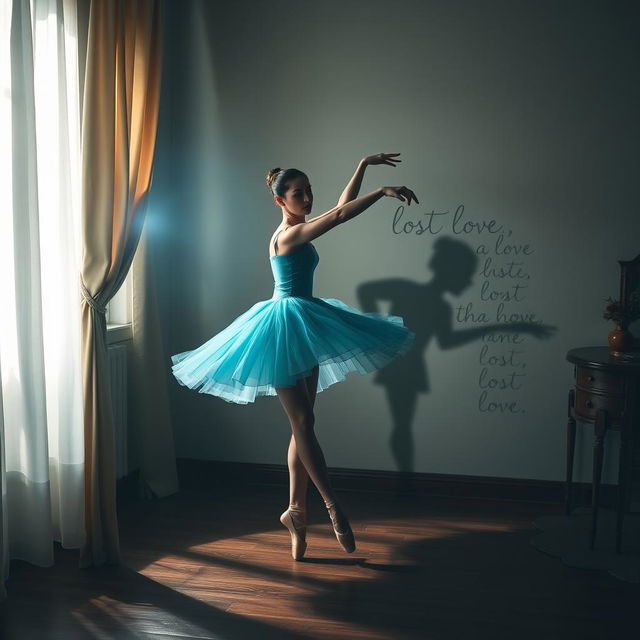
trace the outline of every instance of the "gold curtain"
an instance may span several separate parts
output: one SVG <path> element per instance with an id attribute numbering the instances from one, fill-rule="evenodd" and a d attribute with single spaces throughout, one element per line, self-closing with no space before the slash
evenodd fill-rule
<path id="1" fill-rule="evenodd" d="M 124 281 L 135 253 L 144 221 L 146 200 L 151 181 L 158 115 L 160 78 L 160 4 L 158 0 L 93 0 L 90 7 L 82 123 L 82 213 L 83 259 L 81 275 L 82 303 L 82 343 L 85 447 L 85 517 L 86 541 L 81 553 L 81 567 L 119 562 L 119 544 L 115 496 L 115 464 L 114 433 L 107 373 L 107 353 L 105 307 Z"/>

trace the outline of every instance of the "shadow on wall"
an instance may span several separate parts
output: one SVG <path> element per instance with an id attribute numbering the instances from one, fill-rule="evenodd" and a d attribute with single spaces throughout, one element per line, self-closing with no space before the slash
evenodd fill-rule
<path id="1" fill-rule="evenodd" d="M 441 349 L 451 349 L 479 339 L 485 334 L 493 332 L 528 334 L 541 339 L 551 337 L 553 327 L 531 322 L 523 322 L 485 325 L 481 327 L 458 330 L 453 329 L 453 310 L 443 295 L 449 293 L 458 296 L 470 286 L 478 265 L 477 255 L 469 245 L 449 237 L 441 237 L 435 242 L 433 254 L 427 264 L 434 274 L 430 282 L 420 283 L 401 278 L 391 278 L 365 282 L 357 287 L 357 295 L 361 309 L 366 312 L 378 312 L 377 302 L 382 300 L 391 302 L 389 313 L 403 317 L 406 326 L 415 332 L 416 339 L 410 351 L 376 372 L 374 382 L 385 387 L 393 422 L 389 443 L 398 470 L 402 472 L 414 472 L 414 451 L 413 426 L 418 393 L 428 393 L 430 389 L 429 378 L 424 352 L 432 338 L 436 338 Z"/>

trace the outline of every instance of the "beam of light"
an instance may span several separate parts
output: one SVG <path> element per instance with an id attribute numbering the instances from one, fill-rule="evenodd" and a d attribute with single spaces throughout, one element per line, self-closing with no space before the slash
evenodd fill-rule
<path id="1" fill-rule="evenodd" d="M 57 0 L 36 0 L 34 10 L 34 83 L 36 123 L 41 275 L 48 422 L 50 454 L 57 459 L 61 453 L 65 462 L 81 462 L 83 453 L 76 438 L 61 437 L 61 421 L 80 422 L 80 356 L 77 338 L 80 334 L 78 283 L 80 264 L 80 123 L 78 61 L 75 15 L 72 3 L 66 0 L 62 8 L 64 21 L 57 14 L 61 9 Z"/>
<path id="2" fill-rule="evenodd" d="M 79 87 L 75 9 L 71 0 L 26 0 L 20 3 L 0 2 L 0 200 L 0 355 L 8 469 L 22 471 L 33 482 L 48 481 L 48 456 L 57 464 L 83 464 L 83 448 L 80 349 L 79 278 L 81 228 L 80 223 L 80 136 Z M 12 11 L 21 11 L 21 30 L 11 43 Z M 12 63 L 17 74 L 21 84 L 12 87 Z M 15 190 L 15 184 L 25 185 Z"/>

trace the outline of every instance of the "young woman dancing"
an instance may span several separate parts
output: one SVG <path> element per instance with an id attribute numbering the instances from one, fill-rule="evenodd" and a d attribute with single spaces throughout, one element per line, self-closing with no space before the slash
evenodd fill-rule
<path id="1" fill-rule="evenodd" d="M 312 480 L 324 501 L 338 541 L 347 553 L 355 551 L 355 539 L 347 517 L 331 485 L 324 456 L 315 434 L 314 402 L 317 394 L 333 384 L 344 380 L 347 373 L 354 371 L 365 374 L 383 367 L 410 349 L 415 337 L 400 316 L 362 312 L 335 298 L 317 298 L 312 295 L 313 274 L 320 258 L 311 241 L 359 215 L 384 196 L 396 198 L 408 204 L 418 201 L 413 191 L 405 187 L 382 187 L 357 198 L 366 167 L 379 164 L 397 166 L 399 153 L 380 153 L 363 159 L 342 194 L 336 206 L 320 215 L 308 220 L 313 202 L 312 189 L 306 174 L 296 169 L 272 169 L 266 177 L 274 201 L 282 210 L 282 222 L 271 237 L 269 257 L 274 279 L 274 291 L 272 299 L 258 302 L 198 348 L 172 356 L 172 373 L 182 385 L 240 404 L 252 402 L 260 395 L 277 395 L 289 420 L 292 431 L 287 457 L 290 479 L 289 506 L 279 519 L 290 532 L 293 558 L 300 561 L 306 550 L 306 503 L 308 479 Z"/>

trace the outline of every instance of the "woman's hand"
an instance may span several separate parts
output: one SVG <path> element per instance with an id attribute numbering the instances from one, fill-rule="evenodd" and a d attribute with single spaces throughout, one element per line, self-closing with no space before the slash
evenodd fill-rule
<path id="1" fill-rule="evenodd" d="M 391 166 L 396 166 L 397 163 L 402 162 L 401 160 L 395 158 L 394 156 L 399 156 L 401 153 L 379 153 L 363 158 L 363 162 L 367 165 L 374 165 L 385 164 Z"/>
<path id="2" fill-rule="evenodd" d="M 407 202 L 410 206 L 412 198 L 416 203 L 420 203 L 419 202 L 414 192 L 404 186 L 392 187 L 394 186 L 388 186 L 384 187 L 381 187 L 384 196 L 393 197 L 397 198 L 403 202 Z"/>

